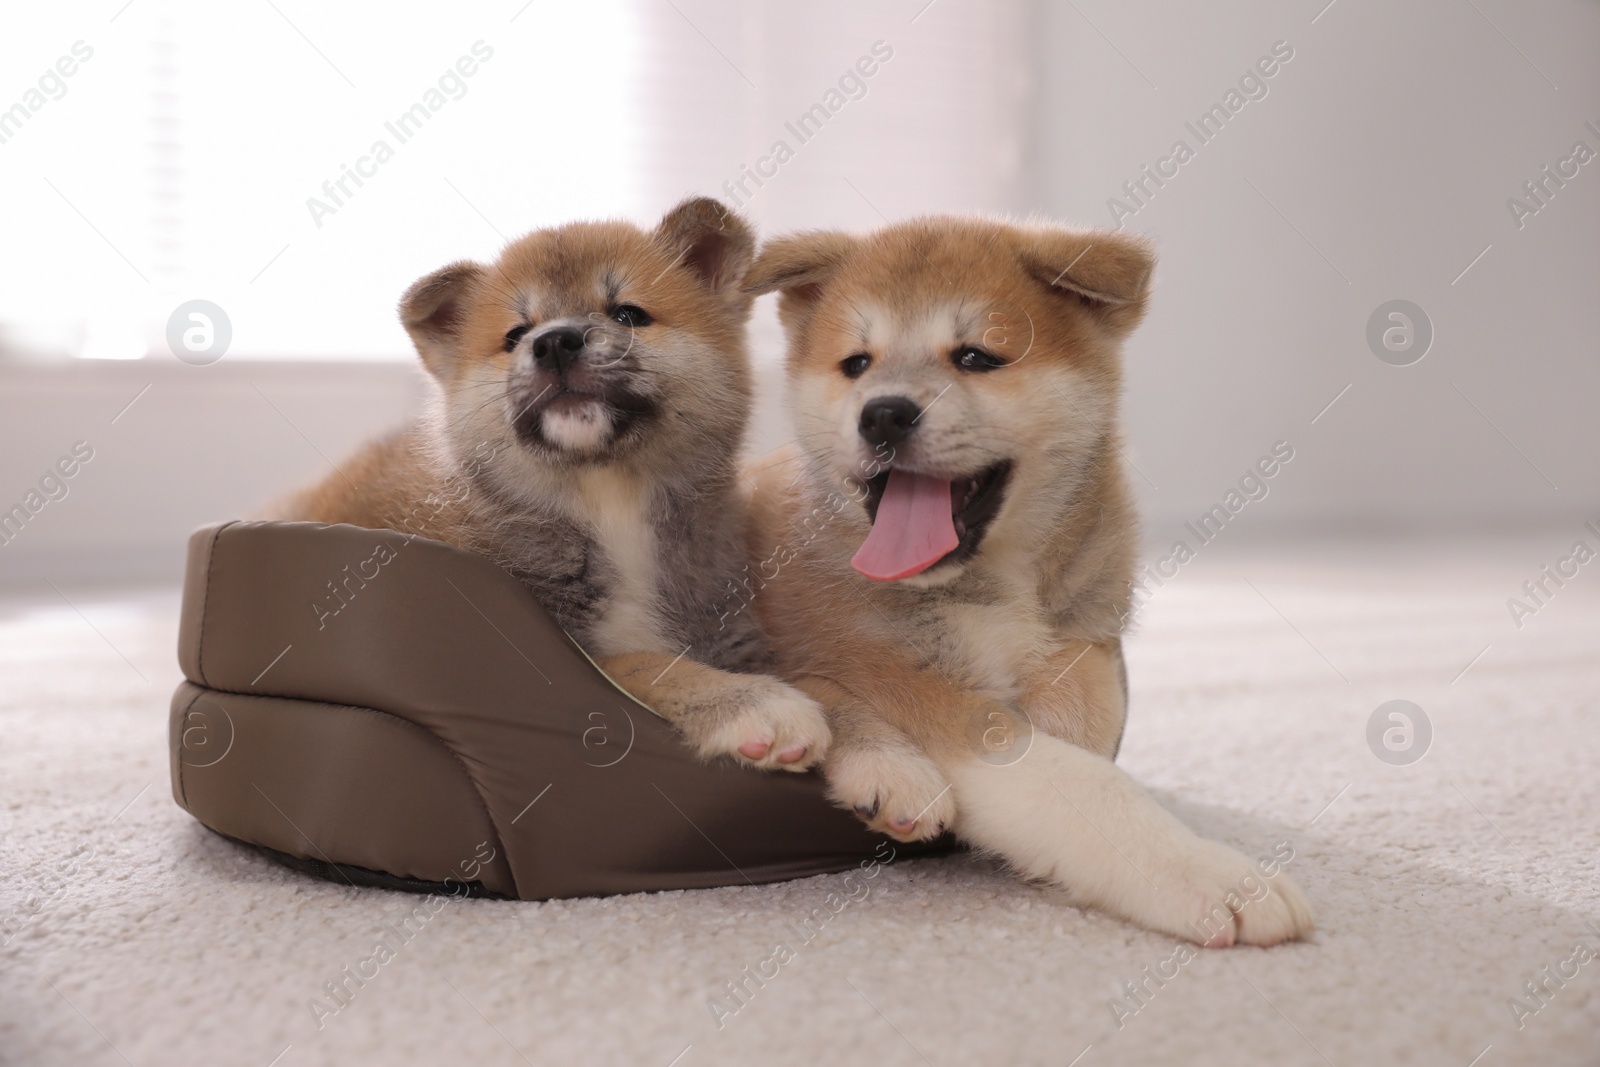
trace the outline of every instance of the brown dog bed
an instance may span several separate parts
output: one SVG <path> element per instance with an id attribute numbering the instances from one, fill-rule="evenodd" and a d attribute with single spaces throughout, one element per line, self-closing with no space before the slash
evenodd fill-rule
<path id="1" fill-rule="evenodd" d="M 174 694 L 169 727 L 174 798 L 204 825 L 308 873 L 358 885 L 531 899 L 761 883 L 845 869 L 884 852 L 885 841 L 827 802 L 821 777 L 698 762 L 671 727 L 614 685 L 580 650 L 519 582 L 487 560 L 434 541 L 390 531 L 308 523 L 232 522 L 202 528 L 190 540 L 179 642 L 184 681 Z M 944 843 L 894 846 L 899 856 L 947 849 Z"/>

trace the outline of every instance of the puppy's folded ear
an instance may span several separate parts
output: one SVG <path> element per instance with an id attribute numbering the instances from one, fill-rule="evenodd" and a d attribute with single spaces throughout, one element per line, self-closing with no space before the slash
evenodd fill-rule
<path id="1" fill-rule="evenodd" d="M 745 281 L 745 288 L 754 295 L 780 291 L 780 318 L 786 327 L 795 328 L 807 318 L 816 305 L 826 284 L 846 262 L 857 247 L 858 239 L 846 233 L 835 231 L 808 231 L 778 237 L 765 243 Z"/>
<path id="2" fill-rule="evenodd" d="M 751 299 L 742 287 L 754 255 L 755 241 L 753 230 L 738 214 L 718 201 L 710 198 L 697 197 L 685 200 L 668 212 L 656 229 L 655 238 L 711 292 L 734 308 L 748 308 Z"/>
<path id="3" fill-rule="evenodd" d="M 453 363 L 466 317 L 468 299 L 484 274 L 484 267 L 470 261 L 459 261 L 433 272 L 414 283 L 402 297 L 399 307 L 401 321 L 413 341 L 426 368 L 436 377 L 444 377 Z"/>
<path id="4" fill-rule="evenodd" d="M 1155 260 L 1152 247 L 1144 239 L 1118 231 L 1046 229 L 1024 234 L 1021 258 L 1027 271 L 1044 284 L 1078 300 L 1114 333 L 1123 334 L 1137 324 L 1144 312 Z"/>

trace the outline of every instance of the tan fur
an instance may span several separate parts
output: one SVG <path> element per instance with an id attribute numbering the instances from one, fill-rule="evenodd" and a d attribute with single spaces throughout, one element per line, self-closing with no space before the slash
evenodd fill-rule
<path id="1" fill-rule="evenodd" d="M 1200 942 L 1273 941 L 1310 931 L 1309 913 L 1291 883 L 1248 915 L 1234 911 L 1225 932 L 1195 926 L 1248 860 L 1192 836 L 1111 765 L 1122 733 L 1126 695 L 1120 641 L 1128 610 L 1135 521 L 1121 468 L 1116 419 L 1122 339 L 1143 315 L 1153 261 L 1148 245 L 1125 234 L 941 218 L 912 221 L 864 237 L 815 232 L 778 238 L 764 247 L 746 283 L 754 292 L 779 291 L 798 444 L 750 466 L 752 568 L 764 582 L 753 602 L 779 653 L 781 673 L 828 708 L 835 740 L 825 766 L 834 798 L 878 829 L 911 840 L 953 828 L 972 842 L 999 852 L 1026 874 L 1058 880 L 1093 905 Z M 1000 462 L 1012 463 L 1004 502 L 973 555 L 894 582 L 871 582 L 849 566 L 870 529 L 864 485 L 883 465 L 855 428 L 864 402 L 889 395 L 912 399 L 922 412 L 889 464 L 957 480 Z M 1152 893 L 1102 843 L 1121 828 L 1124 848 L 1146 854 L 1172 876 L 1166 890 Z M 986 372 L 962 369 L 951 358 L 966 346 L 979 346 L 1006 364 Z M 858 353 L 871 358 L 867 372 L 852 379 L 841 362 Z M 1081 819 L 1104 821 L 1088 834 Z"/>
<path id="2" fill-rule="evenodd" d="M 986 537 L 981 565 L 956 578 L 954 596 L 871 582 L 851 572 L 848 561 L 871 525 L 858 505 L 848 505 L 755 602 L 788 675 L 821 672 L 853 691 L 874 693 L 884 715 L 925 747 L 965 751 L 967 726 L 921 688 L 972 690 L 962 698 L 978 709 L 987 695 L 1038 705 L 1044 719 L 1067 734 L 1098 739 L 1098 749 L 1110 756 L 1121 733 L 1122 701 L 1096 702 L 1080 697 L 1080 679 L 1112 680 L 1133 558 L 1133 520 L 1108 418 L 1107 442 L 1084 462 L 1077 437 L 1067 435 L 1059 450 L 1072 453 L 1083 490 L 1073 497 L 1017 499 L 1018 489 L 1056 480 L 1055 469 L 1019 470 L 1003 512 Z M 975 220 L 942 220 L 899 227 L 865 238 L 820 234 L 775 239 L 764 248 L 746 284 L 759 291 L 799 278 L 798 287 L 782 288 L 781 314 L 791 332 L 790 381 L 819 396 L 822 412 L 848 407 L 857 386 L 836 371 L 839 359 L 862 347 L 857 314 L 862 307 L 888 308 L 903 319 L 899 332 L 915 333 L 928 307 L 954 301 L 969 308 L 970 329 L 951 333 L 932 351 L 891 353 L 931 401 L 945 388 L 981 391 L 1016 422 L 983 427 L 1021 457 L 1054 433 L 1051 423 L 1073 418 L 1073 403 L 1098 413 L 1113 404 L 1121 382 L 1118 341 L 1142 311 L 1151 259 L 1142 245 L 1125 236 L 1001 227 Z M 756 559 L 807 537 L 801 517 L 836 493 L 848 497 L 857 452 L 840 457 L 821 418 L 797 411 L 801 440 L 819 446 L 761 460 L 751 508 Z M 950 367 L 947 351 L 986 338 L 995 353 L 1018 359 L 1016 365 L 978 377 Z M 896 631 L 896 621 L 910 604 L 941 623 L 938 635 Z M 1082 650 L 1086 641 L 1101 647 L 1053 687 L 1062 649 Z M 899 649 L 895 656 L 841 654 L 867 636 Z M 1112 294 L 1095 307 L 1063 296 L 1062 289 Z M 969 630 L 993 647 L 987 656 L 960 638 Z M 930 417 L 955 399 L 948 392 L 930 408 Z M 1054 395 L 1070 381 L 1081 394 Z M 1059 386 L 1039 378 L 1059 372 Z"/>
<path id="3" fill-rule="evenodd" d="M 273 508 L 273 517 L 394 529 L 447 542 L 491 558 L 525 581 L 550 611 L 626 690 L 679 727 L 702 756 L 728 755 L 757 766 L 801 771 L 822 757 L 830 738 L 819 708 L 804 695 L 762 672 L 771 666 L 770 650 L 749 617 L 728 622 L 721 603 L 738 570 L 742 520 L 733 472 L 751 399 L 743 331 L 751 298 L 739 288 L 753 255 L 754 239 L 744 221 L 715 201 L 694 198 L 673 209 L 653 232 L 620 222 L 578 223 L 533 233 L 509 245 L 495 264 L 455 263 L 417 281 L 401 300 L 400 315 L 436 388 L 427 411 L 413 426 L 366 448 L 325 480 Z M 536 343 L 563 330 L 582 339 L 570 364 L 536 356 Z M 645 309 L 652 321 L 631 322 L 624 305 Z"/>

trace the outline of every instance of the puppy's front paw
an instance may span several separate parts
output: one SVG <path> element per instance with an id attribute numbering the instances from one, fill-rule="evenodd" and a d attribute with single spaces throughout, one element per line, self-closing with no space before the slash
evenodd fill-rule
<path id="1" fill-rule="evenodd" d="M 778 769 L 799 772 L 810 769 L 827 754 L 831 736 L 823 711 L 816 702 L 794 688 L 770 678 L 756 678 L 746 693 L 742 692 L 732 707 L 698 737 L 690 735 L 701 755 L 708 758 L 729 754 L 743 763 L 765 769 Z"/>
<path id="2" fill-rule="evenodd" d="M 1299 887 L 1283 872 L 1268 878 L 1244 855 L 1217 842 L 1196 839 L 1186 855 L 1177 856 L 1155 877 L 1160 888 L 1155 927 L 1210 947 L 1226 947 L 1237 943 L 1264 946 L 1306 937 L 1316 929 L 1311 909 Z"/>
<path id="3" fill-rule="evenodd" d="M 824 768 L 831 799 L 853 810 L 870 828 L 903 841 L 933 839 L 952 825 L 957 810 L 950 784 L 934 762 L 910 744 L 900 745 L 869 744 L 837 746 Z"/>

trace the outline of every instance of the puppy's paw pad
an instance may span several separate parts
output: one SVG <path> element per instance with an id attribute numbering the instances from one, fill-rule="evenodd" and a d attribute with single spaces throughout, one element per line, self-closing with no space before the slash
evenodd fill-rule
<path id="1" fill-rule="evenodd" d="M 697 744 L 701 754 L 709 758 L 728 754 L 751 766 L 800 772 L 809 769 L 826 755 L 831 737 L 824 714 L 817 703 L 793 688 L 773 680 L 762 680 L 738 709 L 730 713 Z"/>
<path id="2" fill-rule="evenodd" d="M 824 768 L 831 798 L 843 806 L 851 808 L 871 829 L 903 841 L 926 840 L 939 836 L 955 822 L 956 806 L 949 782 L 934 762 L 908 744 L 904 746 L 863 746 L 837 751 Z"/>

